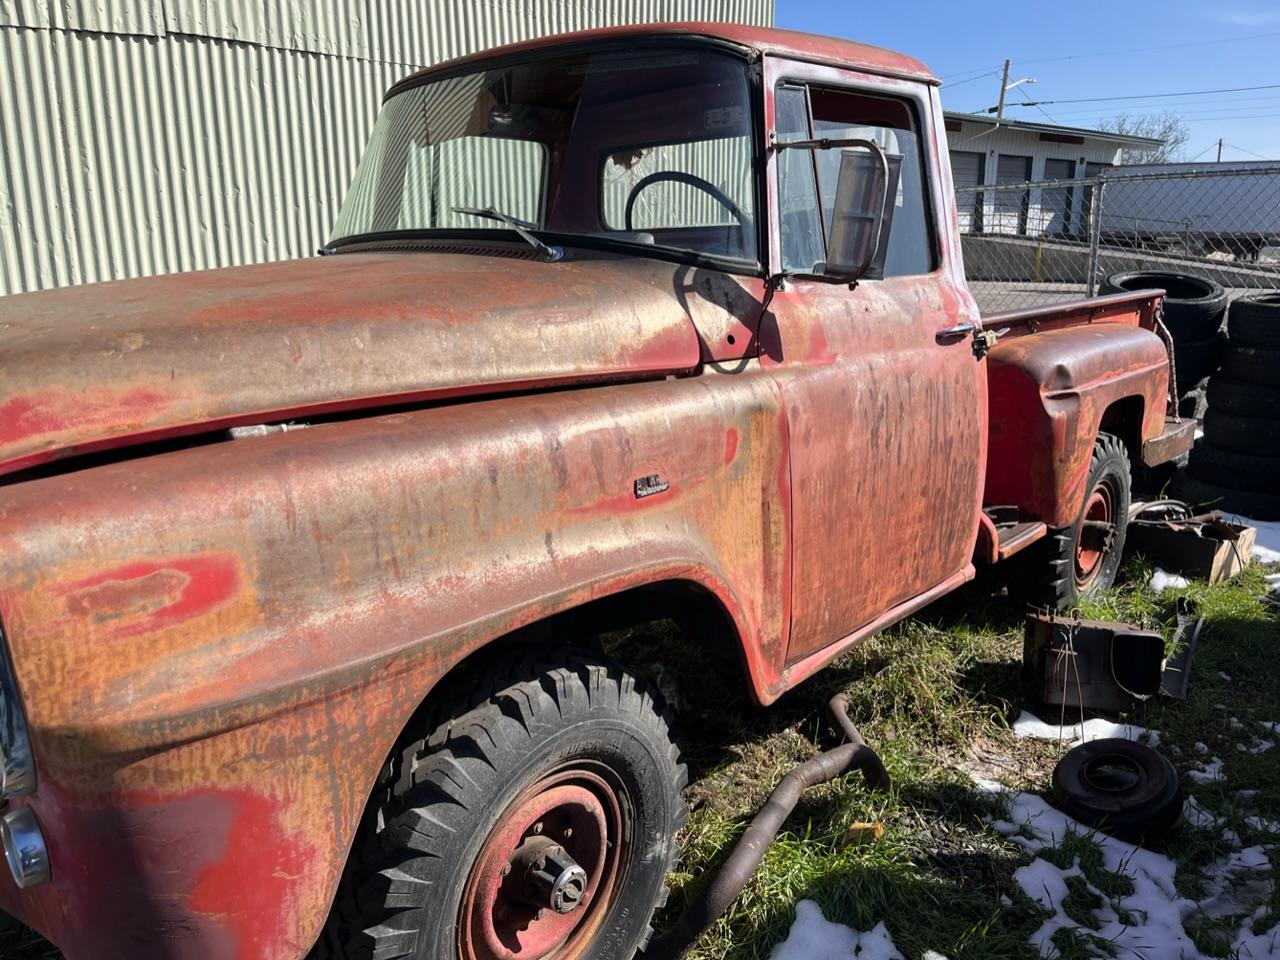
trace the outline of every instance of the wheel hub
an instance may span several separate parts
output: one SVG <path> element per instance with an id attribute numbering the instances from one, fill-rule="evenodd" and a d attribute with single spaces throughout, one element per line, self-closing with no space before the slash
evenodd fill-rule
<path id="1" fill-rule="evenodd" d="M 560 914 L 567 914 L 582 906 L 589 884 L 588 874 L 560 844 L 543 835 L 535 835 L 526 839 L 514 853 L 512 860 L 522 871 L 530 893 L 530 904 L 538 909 L 549 908 Z"/>
<path id="2" fill-rule="evenodd" d="M 588 769 L 565 770 L 538 781 L 519 795 L 499 817 L 476 860 L 464 891 L 459 922 L 459 955 L 466 960 L 568 960 L 581 955 L 590 944 L 608 912 L 618 871 L 622 817 L 616 794 L 602 777 Z"/>

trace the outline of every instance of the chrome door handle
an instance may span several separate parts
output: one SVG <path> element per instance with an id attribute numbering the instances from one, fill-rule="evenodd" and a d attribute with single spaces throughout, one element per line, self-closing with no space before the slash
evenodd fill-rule
<path id="1" fill-rule="evenodd" d="M 953 326 L 939 330 L 935 334 L 935 340 L 939 343 L 949 343 L 973 335 L 977 330 L 976 324 L 969 321 L 964 321 Z"/>

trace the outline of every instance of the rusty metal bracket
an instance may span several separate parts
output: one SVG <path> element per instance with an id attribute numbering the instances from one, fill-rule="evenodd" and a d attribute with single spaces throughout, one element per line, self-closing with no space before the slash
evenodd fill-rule
<path id="1" fill-rule="evenodd" d="M 846 696 L 838 694 L 829 701 L 830 722 L 848 741 L 796 767 L 784 776 L 750 824 L 720 870 L 695 901 L 690 904 L 671 930 L 651 943 L 642 954 L 643 960 L 674 960 L 684 954 L 699 936 L 725 912 L 757 869 L 767 849 L 806 789 L 834 779 L 854 769 L 861 770 L 869 788 L 886 790 L 891 786 L 889 776 L 880 758 L 866 743 L 848 715 Z"/>

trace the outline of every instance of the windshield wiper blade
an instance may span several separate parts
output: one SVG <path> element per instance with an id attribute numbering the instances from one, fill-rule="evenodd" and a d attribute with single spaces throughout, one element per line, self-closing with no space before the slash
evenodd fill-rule
<path id="1" fill-rule="evenodd" d="M 527 228 L 534 225 L 525 223 L 497 210 L 491 206 L 482 208 L 461 206 L 455 206 L 451 208 L 454 213 L 475 216 L 502 222 L 537 250 L 542 258 L 548 262 L 554 262 L 564 258 L 564 249 L 560 246 L 548 244 L 534 236 Z"/>

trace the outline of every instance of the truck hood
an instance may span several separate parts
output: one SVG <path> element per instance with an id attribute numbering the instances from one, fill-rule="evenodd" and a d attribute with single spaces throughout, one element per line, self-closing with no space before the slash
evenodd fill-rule
<path id="1" fill-rule="evenodd" d="M 591 260 L 550 264 L 510 256 L 411 252 L 388 254 L 361 253 L 83 286 L 0 298 L 0 474 L 82 452 L 238 425 L 405 402 L 678 372 L 696 367 L 700 357 L 698 334 L 673 291 L 672 266 L 649 261 Z"/>

